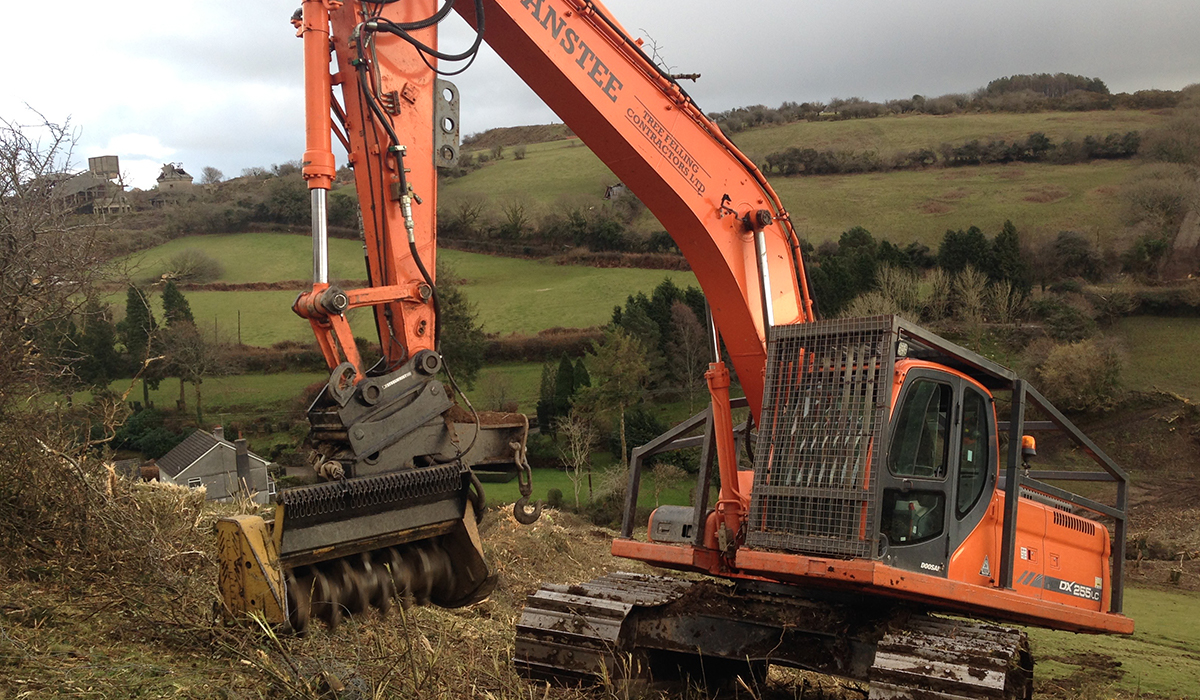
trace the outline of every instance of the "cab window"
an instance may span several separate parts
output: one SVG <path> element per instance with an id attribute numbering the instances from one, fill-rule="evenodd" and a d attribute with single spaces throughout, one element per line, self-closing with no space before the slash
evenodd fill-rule
<path id="1" fill-rule="evenodd" d="M 946 475 L 950 433 L 950 417 L 954 394 L 950 385 L 924 379 L 916 379 L 909 387 L 899 411 L 889 457 L 889 469 L 894 475 L 924 478 L 942 478 Z"/>
<path id="2" fill-rule="evenodd" d="M 944 529 L 945 513 L 945 496 L 942 492 L 922 491 L 903 491 L 896 489 L 884 489 L 883 510 L 881 521 L 881 531 L 892 545 L 906 545 L 915 544 L 933 539 L 941 535 Z"/>
<path id="3" fill-rule="evenodd" d="M 964 393 L 962 430 L 956 502 L 956 516 L 960 519 L 969 513 L 982 495 L 988 476 L 990 450 L 987 401 L 979 392 L 968 388 Z"/>

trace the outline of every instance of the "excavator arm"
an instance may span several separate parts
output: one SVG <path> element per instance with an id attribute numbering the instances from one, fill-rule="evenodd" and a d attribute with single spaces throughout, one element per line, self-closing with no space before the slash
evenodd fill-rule
<path id="1" fill-rule="evenodd" d="M 484 38 L 644 202 L 666 227 L 690 262 L 707 297 L 716 329 L 756 413 L 761 403 L 768 328 L 813 320 L 797 237 L 778 198 L 755 166 L 705 116 L 678 83 L 653 63 L 600 3 L 577 0 L 395 0 L 375 3 L 306 0 L 292 21 L 304 43 L 306 126 L 304 172 L 313 200 L 313 285 L 292 307 L 311 324 L 332 375 L 308 412 L 315 473 L 323 483 L 281 491 L 274 521 L 231 520 L 223 524 L 222 590 L 228 609 L 236 615 L 274 600 L 274 614 L 302 630 L 313 614 L 335 623 L 343 610 L 355 611 L 397 595 L 415 601 L 457 606 L 485 596 L 493 582 L 474 532 L 473 517 L 482 511 L 482 489 L 473 469 L 484 467 L 525 474 L 515 514 L 523 523 L 537 519 L 538 506 L 530 510 L 525 417 L 460 409 L 438 379 L 443 370 L 455 390 L 452 368 L 444 362 L 435 269 L 438 166 L 457 160 L 457 90 L 437 77 L 443 63 L 471 59 Z M 329 280 L 327 204 L 336 175 L 333 138 L 346 148 L 359 199 L 368 287 L 345 290 Z M 718 357 L 709 370 L 723 474 L 721 508 L 728 529 L 736 531 L 747 501 L 738 490 L 728 395 L 731 375 Z M 375 367 L 363 366 L 346 313 L 366 306 L 372 310 L 384 357 Z M 438 50 L 437 27 L 453 9 L 477 30 L 473 44 L 459 55 Z"/>

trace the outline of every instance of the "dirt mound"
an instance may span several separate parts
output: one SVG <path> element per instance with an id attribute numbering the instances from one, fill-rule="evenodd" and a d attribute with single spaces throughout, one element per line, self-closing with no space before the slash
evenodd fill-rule
<path id="1" fill-rule="evenodd" d="M 1176 558 L 1183 552 L 1186 559 L 1200 559 L 1200 407 L 1186 399 L 1166 392 L 1131 392 L 1114 411 L 1099 415 L 1075 417 L 1076 424 L 1130 475 L 1130 557 L 1150 559 Z M 1087 460 L 1062 438 L 1049 436 L 1039 440 L 1039 452 L 1048 456 L 1038 462 Z M 1100 498 L 1110 498 L 1106 491 Z"/>

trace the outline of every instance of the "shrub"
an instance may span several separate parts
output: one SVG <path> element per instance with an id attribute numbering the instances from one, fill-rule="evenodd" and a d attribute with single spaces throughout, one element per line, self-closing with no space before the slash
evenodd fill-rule
<path id="1" fill-rule="evenodd" d="M 1080 341 L 1094 335 L 1096 322 L 1079 308 L 1064 301 L 1060 298 L 1049 296 L 1037 300 L 1030 305 L 1031 313 L 1044 322 L 1047 334 L 1055 340 L 1067 342 Z"/>
<path id="2" fill-rule="evenodd" d="M 564 496 L 562 491 L 557 488 L 548 489 L 546 503 L 551 508 L 561 509 L 564 501 Z"/>
<path id="3" fill-rule="evenodd" d="M 1142 224 L 1154 231 L 1172 235 L 1178 230 L 1188 212 L 1200 205 L 1200 195 L 1195 181 L 1184 166 L 1166 163 L 1143 167 L 1138 172 L 1138 177 L 1123 188 L 1121 193 L 1125 204 L 1127 221 L 1134 225 Z"/>
<path id="4" fill-rule="evenodd" d="M 562 468 L 562 462 L 560 453 L 556 446 L 554 441 L 549 435 L 542 433 L 529 435 L 527 442 L 527 459 L 532 467 L 541 468 Z"/>
<path id="5" fill-rule="evenodd" d="M 149 459 L 158 459 L 169 452 L 186 438 L 185 434 L 174 432 L 164 427 L 159 427 L 151 430 L 140 437 L 135 443 L 136 449 Z"/>
<path id="6" fill-rule="evenodd" d="M 1050 253 L 1055 264 L 1055 280 L 1078 276 L 1092 282 L 1098 281 L 1102 273 L 1102 261 L 1090 240 L 1076 231 L 1061 231 L 1051 245 Z"/>
<path id="7" fill-rule="evenodd" d="M 116 432 L 112 442 L 114 447 L 138 451 L 150 459 L 158 459 L 185 439 L 186 434 L 175 432 L 165 427 L 163 414 L 156 409 L 146 409 L 133 414 Z"/>
<path id="8" fill-rule="evenodd" d="M 1181 164 L 1200 165 L 1200 109 L 1190 109 L 1179 113 L 1168 121 L 1164 126 L 1147 132 L 1142 151 L 1146 157 L 1152 160 Z"/>
<path id="9" fill-rule="evenodd" d="M 1170 248 L 1170 239 L 1165 235 L 1149 233 L 1138 237 L 1130 247 L 1122 256 L 1122 269 L 1127 272 L 1144 276 L 1149 276 L 1154 274 L 1160 261 Z"/>
<path id="10" fill-rule="evenodd" d="M 168 262 L 162 276 L 181 282 L 200 284 L 211 282 L 219 278 L 224 272 L 223 266 L 217 261 L 201 251 L 193 249 L 187 249 L 172 257 Z"/>
<path id="11" fill-rule="evenodd" d="M 1115 403 L 1120 386 L 1120 378 L 1123 362 L 1120 354 L 1112 343 L 1091 339 L 1078 342 L 1055 346 L 1035 370 L 1040 389 L 1047 398 L 1062 410 L 1079 412 L 1110 409 Z"/>

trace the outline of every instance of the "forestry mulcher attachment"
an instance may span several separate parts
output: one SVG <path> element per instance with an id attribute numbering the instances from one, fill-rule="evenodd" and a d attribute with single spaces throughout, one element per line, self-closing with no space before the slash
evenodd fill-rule
<path id="1" fill-rule="evenodd" d="M 562 680 L 701 672 L 707 680 L 781 663 L 871 681 L 872 697 L 1027 698 L 1032 670 L 1025 636 L 1005 622 L 1095 633 L 1131 633 L 1132 621 L 1121 614 L 1127 486 L 1125 473 L 1032 387 L 1009 370 L 897 317 L 817 321 L 792 220 L 761 172 L 596 0 L 307 0 L 293 19 L 305 46 L 308 148 L 304 168 L 313 201 L 314 285 L 293 307 L 311 323 L 334 375 L 309 412 L 320 484 L 281 492 L 273 525 L 251 517 L 221 522 L 221 588 L 230 613 L 255 612 L 302 630 L 314 614 L 333 624 L 341 615 L 400 601 L 460 606 L 483 597 L 493 584 L 474 525 L 483 501 L 471 468 L 486 463 L 524 471 L 525 418 L 460 410 L 435 378 L 444 365 L 434 266 L 438 167 L 457 161 L 458 90 L 437 77 L 443 62 L 473 60 L 483 38 L 663 223 L 692 267 L 710 305 L 713 361 L 707 374 L 711 407 L 634 453 L 622 535 L 612 553 L 670 569 L 709 574 L 704 582 L 615 574 L 580 585 L 548 585 L 531 595 L 517 632 L 516 665 L 528 675 Z M 344 291 L 327 282 L 325 196 L 335 176 L 331 133 L 346 147 L 359 198 L 369 285 Z M 659 507 L 650 518 L 648 540 L 632 538 L 642 459 L 659 451 L 703 447 L 693 507 Z M 1059 429 L 1103 470 L 1030 471 L 1024 461 L 1034 444 L 1025 431 Z M 385 358 L 371 371 L 362 366 L 345 313 L 371 306 Z M 477 30 L 473 44 L 459 55 L 437 50 L 437 27 L 453 9 Z M 1052 484 L 1082 480 L 1109 482 L 1116 505 L 1108 506 Z M 746 398 L 730 399 L 731 373 L 722 358 L 728 356 Z M 530 521 L 527 478 L 517 518 Z M 733 409 L 748 406 L 748 423 L 734 427 Z M 751 469 L 738 468 L 742 444 L 753 454 Z M 715 467 L 720 493 L 709 505 Z M 1045 420 L 1025 421 L 1030 404 Z"/>

